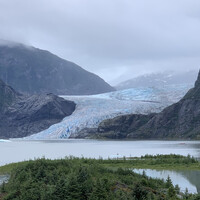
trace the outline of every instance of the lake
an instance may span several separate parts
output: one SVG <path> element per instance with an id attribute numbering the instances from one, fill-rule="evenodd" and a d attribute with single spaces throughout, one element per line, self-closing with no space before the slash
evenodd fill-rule
<path id="1" fill-rule="evenodd" d="M 141 155 L 150 154 L 154 155 L 159 154 L 169 154 L 171 153 L 176 154 L 185 155 L 185 156 L 189 154 L 197 158 L 200 158 L 200 141 L 133 141 L 99 140 L 86 140 L 68 139 L 66 140 L 45 140 L 41 141 L 11 140 L 8 141 L 4 140 L 0 140 L 0 165 L 4 165 L 9 163 L 21 161 L 38 158 L 44 157 L 52 159 L 61 158 L 72 155 L 78 157 L 98 158 L 100 157 L 105 158 L 110 158 L 135 156 L 140 157 Z"/>
<path id="2" fill-rule="evenodd" d="M 0 185 L 4 184 L 2 183 L 7 183 L 9 179 L 9 175 L 0 175 Z"/>
<path id="3" fill-rule="evenodd" d="M 200 193 L 200 171 L 192 170 L 161 170 L 143 169 L 134 169 L 133 171 L 140 174 L 143 174 L 143 171 L 145 171 L 145 174 L 150 177 L 155 178 L 163 179 L 166 180 L 169 175 L 171 179 L 174 186 L 177 184 L 179 185 L 180 189 L 181 192 L 185 192 L 186 188 L 187 188 L 189 193 Z"/>

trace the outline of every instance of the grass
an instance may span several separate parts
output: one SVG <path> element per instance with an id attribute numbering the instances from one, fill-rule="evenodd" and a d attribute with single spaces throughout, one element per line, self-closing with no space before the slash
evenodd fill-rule
<path id="1" fill-rule="evenodd" d="M 19 166 L 26 165 L 24 164 L 28 163 L 28 161 L 22 161 L 24 162 L 13 163 L 2 166 L 0 166 L 0 175 L 11 174 L 12 171 Z"/>

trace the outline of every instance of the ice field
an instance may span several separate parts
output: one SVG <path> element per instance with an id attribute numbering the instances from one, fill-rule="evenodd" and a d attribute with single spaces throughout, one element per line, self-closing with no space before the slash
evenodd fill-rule
<path id="1" fill-rule="evenodd" d="M 181 99 L 191 86 L 182 84 L 180 85 L 172 85 L 162 88 L 157 87 L 155 88 L 135 88 L 118 91 L 107 93 L 95 95 L 83 96 L 61 96 L 66 99 L 74 101 L 77 104 L 76 109 L 72 115 L 64 118 L 60 123 L 53 125 L 46 130 L 43 131 L 25 138 L 26 139 L 59 139 L 74 138 L 82 130 L 86 128 L 97 128 L 100 122 L 106 119 L 115 117 L 119 115 L 135 113 L 136 114 L 146 114 L 154 112 L 160 112 L 164 108 L 169 105 L 176 102 Z"/>

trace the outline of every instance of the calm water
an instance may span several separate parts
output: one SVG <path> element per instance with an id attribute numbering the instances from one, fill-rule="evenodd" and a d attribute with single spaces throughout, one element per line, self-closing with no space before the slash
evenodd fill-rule
<path id="1" fill-rule="evenodd" d="M 4 184 L 3 183 L 3 182 L 7 183 L 9 179 L 9 175 L 0 175 L 0 185 Z"/>
<path id="2" fill-rule="evenodd" d="M 169 175 L 171 179 L 173 184 L 174 185 L 178 184 L 179 186 L 181 191 L 184 192 L 185 192 L 186 187 L 188 189 L 189 193 L 200 193 L 200 171 L 190 170 L 176 170 L 178 171 L 172 170 L 160 170 L 142 169 L 134 169 L 133 171 L 137 173 L 142 174 L 144 170 L 146 174 L 146 175 L 153 178 L 158 178 L 166 180 Z"/>
<path id="3" fill-rule="evenodd" d="M 191 155 L 200 158 L 200 141 L 111 141 L 89 140 L 75 140 L 69 139 L 71 140 L 37 141 L 12 140 L 8 142 L 0 140 L 0 165 L 15 162 L 37 158 L 41 157 L 52 158 L 50 159 L 61 158 L 71 155 L 79 157 L 84 157 L 97 158 L 101 157 L 106 158 L 110 157 L 111 158 L 125 156 L 136 156 L 138 157 L 142 155 L 149 154 L 155 155 L 158 154 L 167 154 L 174 153 L 172 154 Z"/>

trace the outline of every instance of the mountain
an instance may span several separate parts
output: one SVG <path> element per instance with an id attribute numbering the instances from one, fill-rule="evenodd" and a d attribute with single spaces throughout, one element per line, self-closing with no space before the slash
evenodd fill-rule
<path id="1" fill-rule="evenodd" d="M 30 136 L 26 139 L 51 139 L 74 138 L 79 138 L 92 137 L 96 135 L 99 124 L 103 121 L 107 119 L 111 119 L 118 116 L 130 114 L 141 114 L 137 119 L 139 122 L 139 117 L 142 118 L 144 114 L 146 115 L 150 113 L 158 113 L 168 106 L 179 101 L 187 92 L 191 87 L 188 85 L 181 84 L 179 85 L 170 85 L 167 87 L 155 87 L 133 88 L 106 93 L 95 95 L 73 96 L 62 96 L 62 97 L 75 102 L 77 106 L 76 112 L 71 115 L 60 122 L 43 131 Z M 128 121 L 133 119 L 129 119 Z"/>
<path id="2" fill-rule="evenodd" d="M 8 45 L 4 43 L 0 45 L 0 78 L 7 84 L 11 86 L 16 90 L 22 93 L 32 94 L 51 93 L 62 95 L 78 95 L 95 94 L 113 91 L 114 89 L 102 79 L 96 75 L 85 70 L 79 66 L 73 63 L 60 58 L 57 56 L 47 51 L 15 43 L 9 43 Z"/>
<path id="3" fill-rule="evenodd" d="M 92 134 L 96 134 L 99 125 L 103 120 L 113 118 L 120 115 L 131 114 L 147 114 L 155 112 L 157 113 L 162 111 L 166 107 L 175 103 L 181 99 L 185 95 L 188 90 L 188 87 L 184 87 L 170 86 L 172 87 L 157 89 L 159 88 L 134 88 L 101 94 L 96 95 L 72 96 L 61 96 L 64 98 L 75 102 L 77 106 L 76 112 L 62 120 L 62 121 L 39 133 L 30 136 L 26 139 L 51 139 L 74 138 L 84 138 Z"/>
<path id="4" fill-rule="evenodd" d="M 51 125 L 59 122 L 65 117 L 72 114 L 75 109 L 75 103 L 71 101 L 64 100 L 64 99 L 52 94 L 26 96 L 18 93 L 12 88 L 7 85 L 2 81 L 0 79 L 0 109 L 1 107 L 0 114 L 0 138 L 11 138 L 22 137 L 33 134 L 48 128 Z"/>
<path id="5" fill-rule="evenodd" d="M 133 88 L 149 87 L 153 87 L 157 88 L 157 87 L 161 88 L 161 87 L 165 88 L 169 87 L 173 85 L 177 86 L 184 85 L 192 86 L 194 83 L 197 77 L 197 71 L 189 71 L 185 72 L 175 72 L 169 72 L 155 73 L 142 75 L 137 77 L 123 82 L 114 87 L 119 90 Z"/>
<path id="6" fill-rule="evenodd" d="M 200 71 L 197 80 L 194 87 L 178 102 L 166 108 L 161 112 L 157 114 L 143 115 L 139 115 L 135 114 L 131 115 L 119 116 L 115 118 L 103 121 L 98 128 L 98 132 L 97 137 L 116 138 L 122 138 L 145 139 L 200 139 Z"/>
<path id="7" fill-rule="evenodd" d="M 0 112 L 1 112 L 7 108 L 9 106 L 18 98 L 19 94 L 15 92 L 12 88 L 8 86 L 1 80 L 0 81 Z"/>

